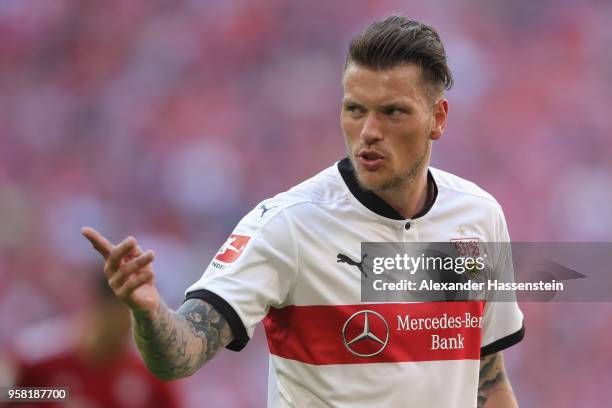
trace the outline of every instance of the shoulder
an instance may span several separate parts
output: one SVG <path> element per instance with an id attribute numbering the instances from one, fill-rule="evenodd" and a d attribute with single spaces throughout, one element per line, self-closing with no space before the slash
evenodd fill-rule
<path id="1" fill-rule="evenodd" d="M 491 194 L 472 182 L 450 173 L 429 167 L 438 188 L 438 198 L 436 202 L 437 210 L 452 217 L 459 217 L 465 223 L 480 224 L 484 230 L 488 232 L 485 239 L 494 242 L 505 242 L 509 240 L 507 225 L 503 210 L 500 204 Z"/>
<path id="2" fill-rule="evenodd" d="M 253 228 L 273 227 L 294 216 L 297 212 L 308 211 L 309 208 L 325 206 L 346 198 L 348 194 L 348 190 L 344 188 L 339 174 L 335 164 L 312 177 L 281 193 L 260 202 L 241 220 L 240 224 L 245 224 Z"/>
<path id="3" fill-rule="evenodd" d="M 444 194 L 446 199 L 454 199 L 466 201 L 477 205 L 482 208 L 488 208 L 495 211 L 502 212 L 501 204 L 489 193 L 475 183 L 448 172 L 436 168 L 430 167 L 430 170 L 436 182 L 440 194 Z"/>

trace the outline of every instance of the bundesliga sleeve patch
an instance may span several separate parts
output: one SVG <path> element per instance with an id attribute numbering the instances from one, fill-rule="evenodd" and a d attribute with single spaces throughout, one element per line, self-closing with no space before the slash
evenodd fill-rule
<path id="1" fill-rule="evenodd" d="M 250 236 L 246 236 L 234 234 L 231 234 L 224 244 L 223 244 L 218 252 L 215 257 L 215 259 L 221 262 L 226 263 L 231 263 L 238 259 L 242 253 L 251 237 Z"/>

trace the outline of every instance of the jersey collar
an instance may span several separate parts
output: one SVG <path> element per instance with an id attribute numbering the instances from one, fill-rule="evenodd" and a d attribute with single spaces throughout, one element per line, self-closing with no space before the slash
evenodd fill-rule
<path id="1" fill-rule="evenodd" d="M 381 216 L 396 220 L 404 220 L 405 218 L 386 202 L 370 190 L 366 190 L 362 189 L 358 182 L 353 166 L 349 158 L 347 157 L 338 162 L 337 167 L 345 183 L 350 191 L 360 203 L 370 210 Z M 431 172 L 428 169 L 427 183 L 428 187 L 426 204 L 422 211 L 415 215 L 412 219 L 420 218 L 427 214 L 434 204 L 438 194 L 438 188 Z"/>

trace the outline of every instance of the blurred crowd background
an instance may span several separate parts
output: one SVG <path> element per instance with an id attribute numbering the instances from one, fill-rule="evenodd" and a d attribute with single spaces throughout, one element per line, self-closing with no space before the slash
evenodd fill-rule
<path id="1" fill-rule="evenodd" d="M 451 112 L 445 137 L 434 144 L 433 165 L 479 183 L 502 203 L 514 241 L 612 241 L 612 19 L 612 2 L 600 0 L 489 1 L 485 0 L 382 1 L 110 0 L 1 0 L 0 5 L 0 355 L 0 383 L 14 378 L 18 360 L 43 358 L 69 346 L 65 324 L 78 321 L 93 303 L 96 277 L 101 271 L 96 255 L 79 233 L 82 225 L 91 225 L 116 242 L 131 233 L 145 249 L 155 249 L 157 282 L 169 306 L 179 307 L 185 289 L 195 281 L 241 217 L 261 200 L 304 180 L 344 156 L 344 146 L 338 121 L 341 95 L 341 69 L 348 40 L 371 22 L 395 11 L 425 21 L 440 30 L 457 84 L 448 94 Z M 527 329 L 525 341 L 505 352 L 508 371 L 522 407 L 604 407 L 612 400 L 612 307 L 610 303 L 523 303 Z M 170 384 L 183 406 L 261 407 L 266 403 L 267 346 L 261 329 L 242 353 L 225 352 L 193 377 Z"/>

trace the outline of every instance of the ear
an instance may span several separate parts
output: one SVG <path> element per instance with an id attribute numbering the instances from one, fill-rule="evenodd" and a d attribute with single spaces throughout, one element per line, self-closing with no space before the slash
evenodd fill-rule
<path id="1" fill-rule="evenodd" d="M 432 119 L 433 123 L 432 130 L 430 136 L 430 140 L 439 140 L 441 137 L 445 129 L 448 115 L 448 103 L 447 99 L 443 98 L 435 103 L 432 109 Z"/>

